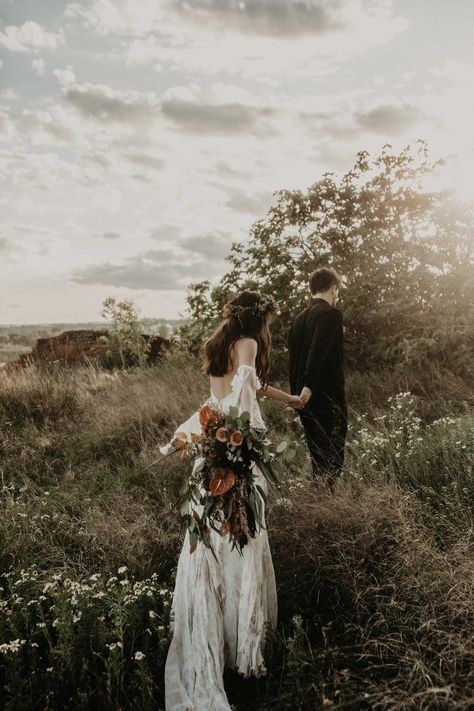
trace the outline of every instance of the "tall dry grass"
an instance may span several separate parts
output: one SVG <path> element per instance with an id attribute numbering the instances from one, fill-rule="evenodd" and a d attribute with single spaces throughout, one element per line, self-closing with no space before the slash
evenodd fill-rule
<path id="1" fill-rule="evenodd" d="M 300 426 L 275 403 L 263 402 L 266 417 L 274 432 L 288 433 L 301 443 L 298 457 L 285 472 L 281 489 L 269 498 L 268 522 L 279 593 L 279 629 L 268 638 L 268 678 L 245 682 L 226 672 L 229 698 L 237 709 L 468 709 L 474 707 L 473 530 L 474 489 L 472 404 L 467 398 L 468 386 L 433 369 L 434 393 L 429 392 L 426 373 L 349 374 L 348 387 L 351 420 L 344 477 L 332 495 L 312 482 Z M 191 462 L 174 457 L 157 464 L 158 447 L 207 395 L 208 385 L 194 362 L 176 353 L 158 366 L 141 371 L 109 373 L 92 369 L 31 369 L 0 377 L 0 472 L 2 488 L 0 523 L 0 596 L 3 618 L 0 627 L 1 672 L 6 708 L 96 708 L 163 708 L 163 666 L 169 630 L 166 609 L 161 605 L 159 589 L 170 591 L 181 540 L 179 521 L 171 506 Z M 148 608 L 141 593 L 124 594 L 141 580 L 150 593 Z M 80 595 L 70 588 L 98 574 L 104 582 L 84 586 Z M 126 567 L 128 577 L 121 592 L 116 570 Z M 92 655 L 96 665 L 79 660 Z"/>

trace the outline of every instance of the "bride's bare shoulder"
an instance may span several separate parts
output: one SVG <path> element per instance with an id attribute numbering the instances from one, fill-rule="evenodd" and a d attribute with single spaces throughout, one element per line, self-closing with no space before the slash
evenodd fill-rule
<path id="1" fill-rule="evenodd" d="M 254 360 L 258 350 L 258 346 L 257 342 L 254 338 L 248 337 L 242 337 L 236 342 L 235 347 L 235 351 L 239 361 L 252 361 Z"/>

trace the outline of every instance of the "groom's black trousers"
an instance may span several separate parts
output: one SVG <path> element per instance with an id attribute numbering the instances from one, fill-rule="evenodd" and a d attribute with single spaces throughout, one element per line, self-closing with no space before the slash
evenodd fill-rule
<path id="1" fill-rule="evenodd" d="M 347 430 L 347 405 L 345 401 L 338 401 L 328 398 L 324 398 L 319 402 L 311 403 L 311 399 L 306 407 L 299 411 L 311 458 L 313 474 L 317 479 L 324 478 L 333 483 L 340 474 L 344 461 L 344 453 Z"/>

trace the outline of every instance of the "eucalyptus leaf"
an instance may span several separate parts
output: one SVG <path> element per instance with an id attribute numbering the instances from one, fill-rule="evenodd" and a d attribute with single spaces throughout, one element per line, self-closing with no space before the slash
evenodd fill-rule
<path id="1" fill-rule="evenodd" d="M 257 483 L 256 487 L 260 494 L 265 504 L 267 503 L 267 498 L 265 493 L 262 487 L 258 484 Z"/>
<path id="2" fill-rule="evenodd" d="M 249 424 L 250 422 L 250 414 L 247 412 L 245 411 L 241 413 L 239 418 L 242 423 L 242 426 L 245 426 Z"/>

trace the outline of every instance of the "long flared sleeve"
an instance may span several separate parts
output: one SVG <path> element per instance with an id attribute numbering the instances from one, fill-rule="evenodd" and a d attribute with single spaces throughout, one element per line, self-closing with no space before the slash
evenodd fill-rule
<path id="1" fill-rule="evenodd" d="M 163 454 L 168 454 L 173 448 L 172 444 L 178 433 L 183 433 L 186 435 L 188 442 L 192 441 L 192 435 L 202 435 L 202 430 L 199 418 L 199 411 L 197 411 L 189 418 L 177 427 L 171 440 L 165 445 L 159 447 L 160 452 Z"/>

